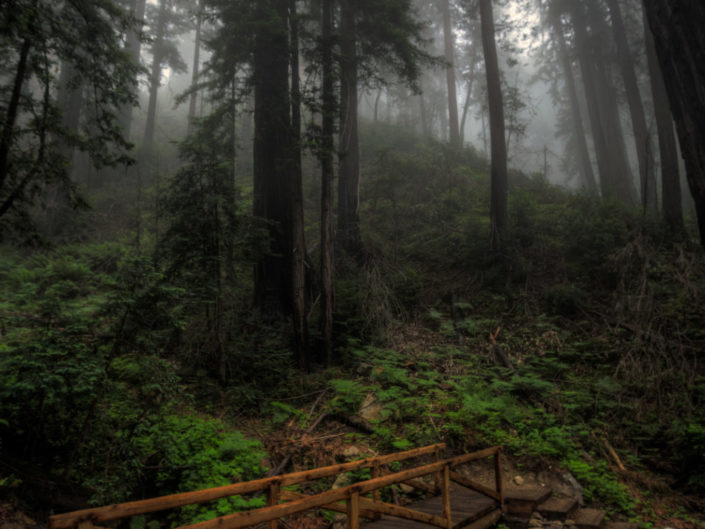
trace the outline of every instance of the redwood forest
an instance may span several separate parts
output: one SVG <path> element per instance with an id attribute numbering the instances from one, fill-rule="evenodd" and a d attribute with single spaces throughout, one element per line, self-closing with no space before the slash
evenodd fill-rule
<path id="1" fill-rule="evenodd" d="M 705 2 L 698 0 L 0 0 L 0 529 L 101 529 L 359 529 L 705 529 Z"/>

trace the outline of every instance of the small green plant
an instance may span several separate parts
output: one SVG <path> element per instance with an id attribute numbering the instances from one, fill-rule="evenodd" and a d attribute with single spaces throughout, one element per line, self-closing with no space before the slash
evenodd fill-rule
<path id="1" fill-rule="evenodd" d="M 565 465 L 584 488 L 584 496 L 586 501 L 601 501 L 617 509 L 625 514 L 629 515 L 634 513 L 635 503 L 626 486 L 619 482 L 613 472 L 610 471 L 605 461 L 588 462 L 575 458 L 564 460 Z"/>

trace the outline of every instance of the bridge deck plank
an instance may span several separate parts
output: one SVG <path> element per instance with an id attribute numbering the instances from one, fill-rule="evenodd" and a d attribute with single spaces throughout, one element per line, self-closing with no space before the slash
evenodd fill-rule
<path id="1" fill-rule="evenodd" d="M 451 489 L 451 504 L 452 522 L 455 529 L 475 521 L 499 506 L 497 501 L 493 499 L 473 491 L 468 490 L 452 484 Z M 409 520 L 387 516 L 383 516 L 380 520 L 360 524 L 360 529 L 429 529 L 429 525 Z M 409 504 L 408 508 L 442 517 L 443 507 L 443 501 L 441 495 Z"/>

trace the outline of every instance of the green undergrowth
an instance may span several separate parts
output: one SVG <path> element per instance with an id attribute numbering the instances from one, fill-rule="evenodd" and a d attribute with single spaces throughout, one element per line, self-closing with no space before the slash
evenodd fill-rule
<path id="1" fill-rule="evenodd" d="M 372 393 L 381 406 L 379 418 L 373 421 L 376 441 L 382 450 L 399 450 L 445 440 L 457 452 L 478 449 L 491 445 L 502 445 L 515 457 L 528 459 L 538 465 L 543 460 L 555 461 L 574 475 L 583 487 L 586 500 L 600 503 L 625 514 L 634 514 L 635 503 L 628 490 L 608 467 L 595 441 L 595 435 L 600 427 L 599 421 L 577 421 L 568 414 L 556 413 L 556 407 L 578 405 L 581 398 L 600 403 L 599 390 L 591 391 L 587 389 L 577 397 L 556 378 L 547 382 L 547 373 L 554 373 L 556 360 L 551 355 L 532 365 L 523 365 L 514 373 L 491 366 L 482 354 L 450 346 L 440 346 L 428 351 L 418 351 L 411 355 L 380 348 L 350 349 L 351 359 L 366 376 L 353 379 L 340 378 L 331 380 L 329 385 L 334 394 L 328 405 L 336 412 L 351 415 L 357 413 L 365 398 Z"/>
<path id="2" fill-rule="evenodd" d="M 16 251 L 2 252 L 0 259 L 0 381 L 0 447 L 5 465 L 0 466 L 0 493 L 18 495 L 26 505 L 47 504 L 53 482 L 68 490 L 80 485 L 81 502 L 98 505 L 222 485 L 263 476 L 265 452 L 258 441 L 250 441 L 228 423 L 197 412 L 193 395 L 180 376 L 178 359 L 167 353 L 171 338 L 184 327 L 179 305 L 182 290 L 170 284 L 149 259 L 135 254 L 128 246 L 116 243 L 71 246 L 26 256 Z M 171 522 L 182 524 L 261 505 L 263 499 L 235 497 L 203 506 L 186 507 L 170 515 Z M 133 528 L 160 520 L 133 519 Z M 32 477 L 44 476 L 39 483 Z"/>

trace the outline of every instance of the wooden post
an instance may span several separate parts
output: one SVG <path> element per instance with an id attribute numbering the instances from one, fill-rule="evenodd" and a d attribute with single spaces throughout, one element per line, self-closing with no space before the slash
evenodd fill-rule
<path id="1" fill-rule="evenodd" d="M 91 519 L 90 519 L 78 522 L 77 527 L 77 529 L 92 529 L 95 527 L 94 526 Z"/>
<path id="2" fill-rule="evenodd" d="M 359 529 L 359 492 L 355 491 L 350 494 L 347 504 L 347 513 L 348 529 Z"/>
<path id="3" fill-rule="evenodd" d="M 450 495 L 450 465 L 445 465 L 443 469 L 442 494 L 443 504 L 443 517 L 447 522 L 447 529 L 452 529 L 452 519 Z"/>
<path id="4" fill-rule="evenodd" d="M 268 489 L 267 496 L 267 504 L 269 507 L 278 505 L 280 497 L 280 483 L 277 481 L 272 483 Z M 279 529 L 279 519 L 269 521 L 269 529 Z"/>
<path id="5" fill-rule="evenodd" d="M 441 486 L 442 480 L 441 471 L 434 474 L 434 485 L 436 493 L 437 494 L 441 492 Z M 440 452 L 437 447 L 434 451 L 434 462 L 440 461 Z"/>
<path id="6" fill-rule="evenodd" d="M 371 473 L 371 478 L 374 479 L 380 477 L 380 467 L 379 463 L 375 462 L 372 468 Z M 379 489 L 375 489 L 372 493 L 372 497 L 373 501 L 378 502 L 380 501 L 380 493 Z M 375 519 L 381 518 L 381 514 L 375 512 Z"/>
<path id="7" fill-rule="evenodd" d="M 380 467 L 379 463 L 374 463 L 374 464 L 371 471 L 371 478 L 374 479 L 380 477 Z M 379 489 L 375 489 L 372 493 L 372 497 L 374 501 L 379 501 Z"/>
<path id="8" fill-rule="evenodd" d="M 499 502 L 501 507 L 503 507 L 503 489 L 502 480 L 501 457 L 502 449 L 500 446 L 495 454 L 494 462 L 495 464 L 495 476 L 496 490 L 499 495 Z"/>

